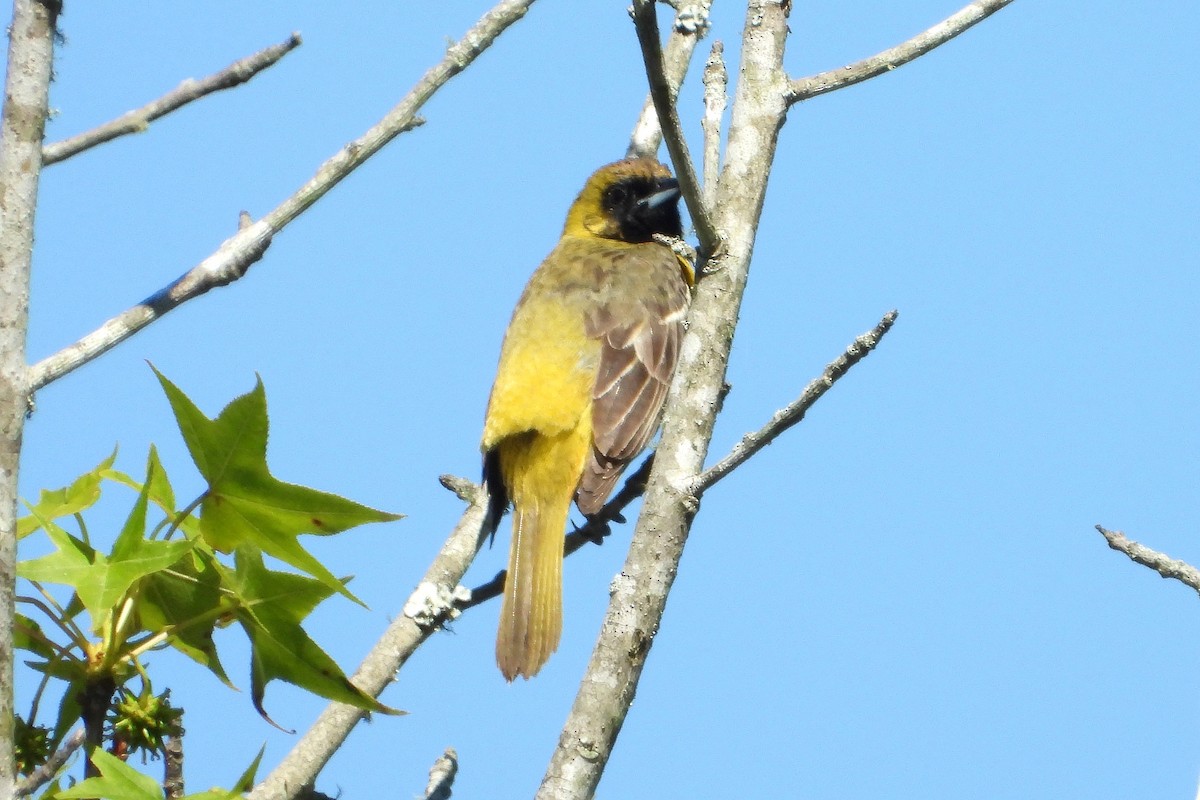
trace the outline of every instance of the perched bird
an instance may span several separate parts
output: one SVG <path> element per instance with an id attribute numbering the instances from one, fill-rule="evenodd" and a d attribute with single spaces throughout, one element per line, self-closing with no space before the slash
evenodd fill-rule
<path id="1" fill-rule="evenodd" d="M 593 174 L 571 207 L 559 243 L 532 276 L 517 305 L 504 340 L 483 430 L 484 476 L 492 500 L 488 523 L 493 531 L 510 499 L 513 505 L 513 532 L 496 648 L 497 665 L 507 680 L 535 675 L 558 646 L 562 622 L 561 577 L 565 528 L 572 498 L 585 516 L 599 512 L 625 467 L 646 447 L 657 427 L 677 361 L 694 275 L 691 263 L 653 235 L 682 236 L 678 184 L 666 167 L 652 159 L 642 158 L 610 163 Z"/>

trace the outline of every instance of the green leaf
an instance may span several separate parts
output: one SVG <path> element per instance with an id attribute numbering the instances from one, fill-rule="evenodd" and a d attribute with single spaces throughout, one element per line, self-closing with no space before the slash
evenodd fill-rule
<path id="1" fill-rule="evenodd" d="M 89 778 L 64 791 L 57 793 L 54 797 L 60 800 L 68 800 L 72 798 L 100 798 L 104 800 L 162 800 L 164 795 L 157 781 L 137 771 L 118 758 L 100 749 L 94 749 L 90 755 L 90 761 L 101 771 L 101 776 Z"/>
<path id="2" fill-rule="evenodd" d="M 255 758 L 238 779 L 232 790 L 234 793 L 246 792 L 250 791 L 255 783 L 257 771 L 260 765 L 265 752 L 266 745 L 264 742 Z"/>
<path id="3" fill-rule="evenodd" d="M 56 552 L 36 559 L 18 562 L 17 569 L 18 575 L 29 580 L 50 582 L 77 587 L 81 583 L 87 583 L 92 575 L 97 561 L 102 559 L 107 566 L 107 559 L 88 544 L 68 533 L 59 526 L 35 511 L 34 516 L 38 521 L 39 526 L 45 528 L 47 535 L 56 548 Z M 98 626 L 101 621 L 93 614 L 93 624 Z"/>
<path id="4" fill-rule="evenodd" d="M 79 700 L 86 678 L 80 677 L 79 679 L 70 683 L 64 692 L 60 703 L 53 733 L 51 739 L 54 747 L 58 748 L 72 728 L 80 722 L 82 714 L 82 706 Z"/>
<path id="5" fill-rule="evenodd" d="M 215 419 L 208 419 L 182 391 L 155 369 L 192 457 L 209 487 L 201 507 L 200 534 L 215 548 L 226 553 L 248 544 L 317 578 L 327 587 L 359 602 L 332 573 L 299 544 L 298 536 L 303 533 L 329 535 L 364 523 L 397 520 L 400 515 L 379 511 L 330 493 L 279 481 L 270 474 L 266 459 L 268 421 L 265 391 L 260 379 L 252 391 L 232 400 Z"/>
<path id="6" fill-rule="evenodd" d="M 45 786 L 43 791 L 37 800 L 53 800 L 53 799 L 61 789 L 62 776 L 59 776 Z"/>
<path id="7" fill-rule="evenodd" d="M 14 617 L 14 648 L 25 650 L 48 660 L 52 659 L 57 655 L 57 651 L 47 643 L 48 638 L 39 624 L 34 620 L 17 612 Z"/>
<path id="8" fill-rule="evenodd" d="M 18 564 L 18 574 L 26 579 L 72 586 L 91 617 L 93 630 L 99 633 L 114 609 L 136 580 L 174 564 L 193 547 L 190 541 L 148 541 L 144 539 L 147 492 L 142 491 L 114 546 L 112 556 L 106 556 L 35 511 L 34 515 L 57 549 L 55 553 Z"/>
<path id="9" fill-rule="evenodd" d="M 385 706 L 352 684 L 333 660 L 309 637 L 300 624 L 319 603 L 332 593 L 323 582 L 300 575 L 268 570 L 258 552 L 250 548 L 240 548 L 236 554 L 235 586 L 241 602 L 237 616 L 252 644 L 251 695 L 255 707 L 264 718 L 271 722 L 262 705 L 266 686 L 271 680 L 281 679 L 326 698 L 367 710 L 391 714 L 402 713 Z"/>
<path id="10" fill-rule="evenodd" d="M 167 640 L 170 645 L 210 670 L 226 685 L 233 686 L 220 662 L 213 636 L 217 626 L 224 624 L 237 601 L 222 590 L 227 570 L 203 543 L 197 542 L 194 550 L 167 569 L 145 576 L 138 585 L 136 593 L 136 609 L 141 627 L 149 631 L 161 631 L 171 628 L 178 628 Z"/>
<path id="11" fill-rule="evenodd" d="M 37 503 L 31 507 L 31 515 L 20 519 L 17 526 L 18 540 L 42 527 L 41 519 L 53 520 L 78 513 L 94 505 L 100 498 L 100 486 L 102 474 L 111 467 L 117 454 L 115 448 L 113 453 L 92 470 L 78 477 L 69 486 L 54 490 L 41 490 Z"/>
<path id="12" fill-rule="evenodd" d="M 55 657 L 42 662 L 26 661 L 25 665 L 38 672 L 71 683 L 78 683 L 81 687 L 86 678 L 87 672 L 85 660 L 78 658 Z"/>

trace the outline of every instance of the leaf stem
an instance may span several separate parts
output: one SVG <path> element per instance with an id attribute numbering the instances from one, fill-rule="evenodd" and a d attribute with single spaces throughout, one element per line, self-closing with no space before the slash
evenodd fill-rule
<path id="1" fill-rule="evenodd" d="M 206 490 L 180 511 L 176 513 L 171 525 L 163 536 L 164 541 L 169 540 L 182 524 L 192 513 L 208 496 L 209 492 Z"/>

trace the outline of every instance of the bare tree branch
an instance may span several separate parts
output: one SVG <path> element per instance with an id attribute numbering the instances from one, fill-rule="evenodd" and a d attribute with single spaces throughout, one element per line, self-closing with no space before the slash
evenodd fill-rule
<path id="1" fill-rule="evenodd" d="M 773 441 L 779 435 L 802 420 L 808 409 L 856 364 L 870 353 L 891 328 L 899 313 L 892 310 L 884 316 L 874 329 L 856 338 L 842 355 L 828 365 L 822 375 L 809 383 L 798 398 L 784 408 L 776 412 L 768 423 L 756 432 L 745 435 L 729 454 L 699 475 L 691 486 L 691 493 L 698 497 L 708 489 Z"/>
<path id="2" fill-rule="evenodd" d="M 273 237 L 395 137 L 425 122 L 416 113 L 443 85 L 473 62 L 502 32 L 522 17 L 535 0 L 503 0 L 487 13 L 459 41 L 451 45 L 442 61 L 429 70 L 405 97 L 374 126 L 326 161 L 306 184 L 260 220 L 243 229 L 222 244 L 217 251 L 172 284 L 109 321 L 74 344 L 32 366 L 29 373 L 28 392 L 33 392 L 102 354 L 183 303 L 240 278 L 263 253 Z"/>
<path id="3" fill-rule="evenodd" d="M 837 69 L 791 81 L 788 90 L 789 105 L 856 84 L 897 68 L 919 57 L 954 38 L 1009 4 L 1014 0 L 976 0 L 943 21 L 903 43 L 871 57 Z"/>
<path id="4" fill-rule="evenodd" d="M 675 94 L 682 84 L 691 62 L 695 47 L 708 30 L 708 11 L 712 0 L 701 0 L 689 6 L 686 15 L 682 12 L 677 13 L 671 34 L 664 49 L 665 72 Z M 649 94 L 634 128 L 626 154 L 627 157 L 652 156 L 657 152 L 662 140 L 662 134 L 653 99 Z"/>
<path id="5" fill-rule="evenodd" d="M 1152 549 L 1128 538 L 1120 531 L 1109 530 L 1100 525 L 1095 525 L 1096 530 L 1105 538 L 1110 548 L 1125 554 L 1132 560 L 1157 572 L 1162 578 L 1178 580 L 1200 594 L 1200 570 L 1187 563 Z"/>
<path id="6" fill-rule="evenodd" d="M 84 742 L 86 735 L 84 730 L 78 729 L 69 736 L 58 750 L 49 757 L 45 763 L 40 766 L 18 784 L 14 790 L 12 796 L 15 800 L 32 794 L 52 779 Z"/>
<path id="7" fill-rule="evenodd" d="M 704 203 L 698 177 L 684 138 L 675 102 L 679 85 L 672 86 L 665 67 L 659 36 L 655 0 L 633 0 L 633 17 L 644 60 L 652 98 L 671 160 L 700 245 L 701 253 L 713 253 L 719 245 L 720 236 L 714 226 L 709 212 Z"/>
<path id="8" fill-rule="evenodd" d="M 714 423 L 769 172 L 785 113 L 786 78 L 781 68 L 791 0 L 749 0 L 742 45 L 743 59 L 732 112 L 725 163 L 718 186 L 713 220 L 725 236 L 726 248 L 714 257 L 697 284 L 678 369 L 667 404 L 662 436 L 627 560 L 611 589 L 611 601 L 587 670 L 536 797 L 540 800 L 581 800 L 592 797 L 627 714 L 675 576 L 698 501 L 688 490 L 703 466 Z"/>
<path id="9" fill-rule="evenodd" d="M 43 149 L 43 164 L 48 165 L 62 161 L 88 149 L 125 135 L 145 132 L 153 121 L 211 93 L 235 87 L 248 81 L 262 71 L 273 65 L 302 43 L 299 33 L 293 33 L 286 41 L 234 62 L 221 71 L 199 80 L 189 78 L 180 83 L 176 89 L 138 109 L 127 112 L 119 117 L 93 129 L 61 141 L 46 145 Z"/>
<path id="10" fill-rule="evenodd" d="M 465 597 L 455 591 L 484 541 L 481 528 L 488 501 L 484 487 L 456 476 L 442 476 L 440 482 L 470 506 L 406 603 L 403 616 L 393 621 L 350 680 L 358 687 L 376 697 L 394 680 L 396 673 L 425 640 L 451 618 L 502 593 L 505 572 Z M 273 772 L 248 795 L 248 800 L 282 800 L 309 786 L 365 713 L 354 707 L 332 703 Z M 621 511 L 642 493 L 652 462 L 651 456 L 626 480 L 621 490 L 584 526 L 567 537 L 566 548 L 568 555 L 607 532 L 608 521 L 622 521 Z"/>
<path id="11" fill-rule="evenodd" d="M 702 166 L 704 179 L 703 196 L 705 207 L 711 208 L 715 200 L 720 164 L 720 134 L 723 116 L 727 105 L 727 73 L 723 55 L 723 42 L 714 41 L 703 74 L 704 98 L 704 114 L 701 122 L 704 140 Z"/>
<path id="12" fill-rule="evenodd" d="M 594 515 L 583 526 L 566 535 L 564 545 L 564 558 L 576 552 L 588 544 L 602 542 L 604 537 L 608 535 L 611 521 L 624 522 L 622 512 L 629 504 L 642 495 L 653 463 L 653 453 L 625 481 L 621 489 Z M 501 570 L 493 579 L 472 589 L 469 597 L 458 603 L 457 608 L 462 612 L 502 595 L 508 570 Z"/>
<path id="13" fill-rule="evenodd" d="M 27 406 L 25 386 L 25 356 L 28 321 L 29 283 L 45 121 L 48 113 L 48 89 L 52 74 L 53 48 L 60 5 L 59 0 L 14 0 L 11 24 L 0 134 L 0 798 L 10 797 L 15 787 L 13 670 L 16 561 L 16 528 L 19 458 Z"/>
<path id="14" fill-rule="evenodd" d="M 447 748 L 442 756 L 437 759 L 431 767 L 429 779 L 423 800 L 451 800 L 453 783 L 457 773 L 458 765 L 458 757 L 456 751 L 452 748 Z"/>

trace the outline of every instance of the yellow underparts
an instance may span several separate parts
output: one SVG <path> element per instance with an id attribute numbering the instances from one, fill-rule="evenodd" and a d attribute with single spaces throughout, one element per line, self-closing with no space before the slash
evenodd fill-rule
<path id="1" fill-rule="evenodd" d="M 562 625 L 562 566 L 564 533 L 571 503 L 592 442 L 591 396 L 599 355 L 599 343 L 585 336 L 582 310 L 556 298 L 553 285 L 562 275 L 544 272 L 534 277 L 527 297 L 515 313 L 506 337 L 484 427 L 483 450 L 497 452 L 502 478 L 513 505 L 513 537 L 496 647 L 497 662 L 505 678 L 533 677 L 558 646 Z"/>

